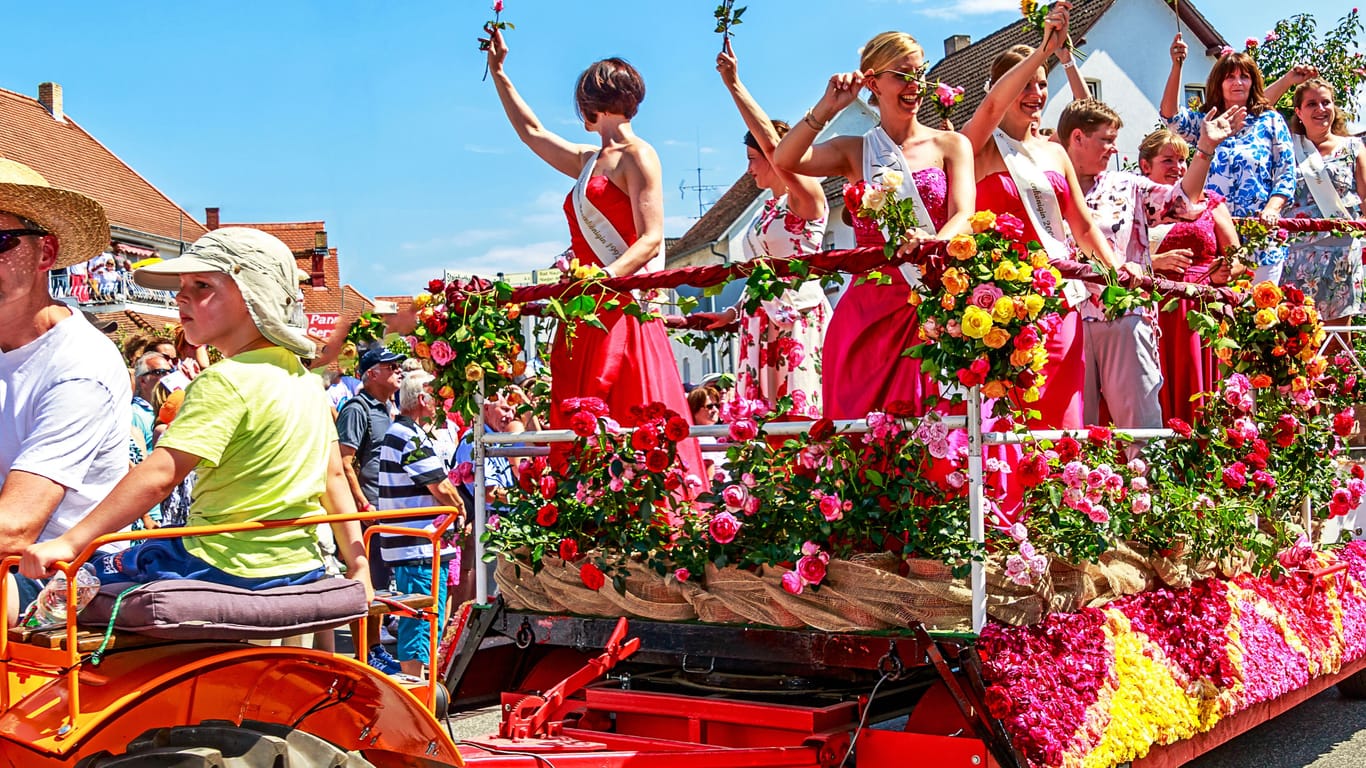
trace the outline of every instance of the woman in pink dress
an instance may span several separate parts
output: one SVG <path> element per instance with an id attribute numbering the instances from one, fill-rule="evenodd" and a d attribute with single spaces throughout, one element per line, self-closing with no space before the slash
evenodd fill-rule
<path id="1" fill-rule="evenodd" d="M 999 56 L 991 69 L 991 90 L 962 131 L 973 147 L 978 209 L 1015 215 L 1024 223 L 1025 241 L 1038 240 L 1054 260 L 1073 258 L 1069 238 L 1080 252 L 1118 270 L 1120 263 L 1090 217 L 1071 162 L 1063 146 L 1045 139 L 1037 131 L 1048 96 L 1045 61 L 1064 45 L 1071 3 L 1058 0 L 1048 17 L 1044 43 L 1038 50 L 1025 46 L 1015 46 Z M 1083 355 L 1078 313 L 1069 311 L 1047 339 L 1048 363 L 1042 371 L 1045 379 L 1039 401 L 1023 405 L 1040 413 L 1028 426 L 1037 429 L 1070 429 L 1083 427 Z M 1063 292 L 1074 307 L 1088 297 L 1084 287 L 1073 284 Z"/>
<path id="2" fill-rule="evenodd" d="M 786 135 L 773 156 L 774 164 L 789 172 L 818 177 L 843 175 L 852 182 L 878 183 L 900 175 L 899 199 L 916 199 L 922 226 L 902 248 L 917 248 L 921 240 L 969 232 L 968 218 L 974 210 L 971 148 L 961 135 L 923 126 L 916 117 L 925 89 L 925 59 L 922 47 L 908 34 L 886 31 L 864 45 L 859 71 L 832 76 L 820 101 Z M 907 302 L 917 271 L 912 267 L 882 271 L 889 284 L 857 275 L 836 306 L 826 337 L 823 355 L 823 384 L 825 415 L 833 419 L 860 418 L 900 400 L 919 415 L 928 411 L 927 400 L 937 394 L 937 388 L 921 371 L 919 361 L 901 354 L 921 342 L 915 308 Z M 863 136 L 840 136 L 812 145 L 825 125 L 856 99 L 864 87 L 879 111 L 881 123 Z M 881 246 L 886 242 L 874 221 L 854 219 L 856 242 L 861 246 Z"/>
<path id="3" fill-rule="evenodd" d="M 505 111 L 520 139 L 548 165 L 578 181 L 565 203 L 574 255 L 581 264 L 597 265 L 612 277 L 663 268 L 663 207 L 660 163 L 653 147 L 635 135 L 630 122 L 646 92 L 638 71 L 617 57 L 593 63 L 579 77 L 575 100 L 586 130 L 600 135 L 600 146 L 573 143 L 547 130 L 517 92 L 503 67 L 508 50 L 500 30 L 488 28 L 488 68 Z M 597 312 L 605 330 L 581 324 L 559 326 L 551 354 L 552 382 L 551 428 L 567 428 L 569 415 L 560 406 L 567 398 L 596 396 L 606 402 L 614 418 L 627 427 L 637 422 L 630 408 L 658 401 L 691 423 L 691 415 L 673 354 L 662 322 L 640 323 L 619 310 Z M 704 464 L 695 439 L 679 443 L 679 454 L 687 473 L 702 477 Z"/>
<path id="4" fill-rule="evenodd" d="M 1238 248 L 1239 239 L 1230 213 L 1219 194 L 1207 191 L 1207 209 L 1194 221 L 1150 221 L 1150 241 L 1155 271 L 1168 278 L 1201 284 L 1225 284 L 1230 274 L 1227 266 L 1218 262 L 1219 254 Z M 1215 359 L 1212 350 L 1190 326 L 1187 320 L 1187 312 L 1198 307 L 1195 302 L 1181 298 L 1173 308 L 1159 313 L 1159 359 L 1163 373 L 1163 383 L 1159 396 L 1164 419 L 1177 418 L 1191 424 L 1196 409 L 1191 397 L 1214 389 Z M 1162 184 L 1176 184 L 1185 175 L 1188 143 L 1180 136 L 1167 129 L 1159 129 L 1144 139 L 1139 148 L 1140 170 L 1150 179 Z M 1183 268 L 1163 270 L 1160 265 L 1173 262 L 1188 265 Z"/>

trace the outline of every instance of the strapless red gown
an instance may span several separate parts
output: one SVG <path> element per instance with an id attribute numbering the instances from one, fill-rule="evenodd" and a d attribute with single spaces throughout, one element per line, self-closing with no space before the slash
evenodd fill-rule
<path id="1" fill-rule="evenodd" d="M 1178 418 L 1188 423 L 1193 423 L 1195 411 L 1191 396 L 1214 389 L 1216 361 L 1212 350 L 1190 326 L 1187 320 L 1188 311 L 1199 308 L 1196 302 L 1180 298 L 1172 310 L 1159 313 L 1159 359 L 1163 376 L 1160 400 L 1164 419 Z M 1187 248 L 1192 252 L 1192 261 L 1181 280 L 1205 284 L 1218 252 L 1218 246 L 1213 224 L 1213 211 L 1223 200 L 1217 195 L 1207 192 L 1208 204 L 1204 213 L 1194 221 L 1179 221 L 1169 230 L 1158 248 L 1158 252 Z"/>
<path id="2" fill-rule="evenodd" d="M 921 343 L 918 338 L 919 325 L 915 307 L 908 303 L 910 289 L 898 269 L 883 269 L 892 282 L 883 286 L 874 281 L 860 283 L 855 275 L 835 307 L 826 334 L 822 355 L 822 391 L 827 419 L 859 419 L 896 401 L 910 402 L 916 415 L 927 413 L 926 399 L 939 393 L 936 384 L 921 371 L 920 360 L 901 356 L 903 351 Z M 936 230 L 947 220 L 947 178 L 940 168 L 918 170 L 912 174 Z M 872 222 L 855 219 L 854 226 L 857 246 L 884 246 L 885 238 Z"/>
<path id="3" fill-rule="evenodd" d="M 1067 312 L 1056 332 L 1049 335 L 1046 345 L 1050 360 L 1041 372 L 1047 377 L 1038 402 L 1024 406 L 1039 411 L 1039 419 L 1030 421 L 1029 427 L 1035 429 L 1075 429 L 1083 427 L 1083 398 L 1084 370 L 1079 313 Z M 1026 241 L 1037 239 L 1037 233 L 1028 217 L 1012 177 L 1006 171 L 987 175 L 976 184 L 976 209 L 1011 214 L 1023 221 Z M 1052 171 L 1045 171 L 1061 204 L 1066 206 L 1070 200 L 1070 188 L 1063 174 Z"/>
<path id="4" fill-rule="evenodd" d="M 556 333 L 551 352 L 552 382 L 551 429 L 568 429 L 568 414 L 561 411 L 560 404 L 572 397 L 597 397 L 605 401 L 613 417 L 624 426 L 635 425 L 629 408 L 658 401 L 692 424 L 692 420 L 675 358 L 662 322 L 642 323 L 619 310 L 598 313 L 606 331 L 578 323 L 573 340 L 568 340 L 563 324 Z M 628 245 L 637 239 L 630 198 L 605 176 L 593 176 L 587 186 L 586 195 L 619 232 Z M 601 265 L 581 233 L 577 217 L 572 211 L 572 193 L 563 206 L 569 223 L 573 252 L 580 262 Z M 679 444 L 679 453 L 686 470 L 707 482 L 701 452 L 695 439 Z"/>

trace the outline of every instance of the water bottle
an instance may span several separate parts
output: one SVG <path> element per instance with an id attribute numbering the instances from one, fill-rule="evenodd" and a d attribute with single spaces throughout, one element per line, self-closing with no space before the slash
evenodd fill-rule
<path id="1" fill-rule="evenodd" d="M 55 624 L 65 624 L 67 616 L 68 580 L 63 572 L 59 571 L 47 582 L 30 609 L 31 617 L 24 623 L 31 627 Z M 101 583 L 92 566 L 86 563 L 76 574 L 77 599 L 76 604 L 78 614 L 91 602 L 100 589 Z"/>

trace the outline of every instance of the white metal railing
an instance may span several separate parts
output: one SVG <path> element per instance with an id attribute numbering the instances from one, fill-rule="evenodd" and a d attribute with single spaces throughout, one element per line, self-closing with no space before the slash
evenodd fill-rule
<path id="1" fill-rule="evenodd" d="M 87 305 L 118 303 L 132 301 L 157 306 L 175 308 L 175 292 L 149 289 L 137 284 L 132 280 L 131 273 L 124 272 L 118 274 L 114 280 L 102 280 L 88 275 L 84 285 L 87 290 L 83 295 L 77 295 L 69 274 L 52 274 L 49 278 L 49 292 L 55 299 L 75 298 L 78 304 Z"/>

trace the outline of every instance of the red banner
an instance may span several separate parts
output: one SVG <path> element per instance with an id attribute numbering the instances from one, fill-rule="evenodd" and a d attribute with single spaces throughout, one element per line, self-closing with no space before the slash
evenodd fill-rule
<path id="1" fill-rule="evenodd" d="M 307 321 L 307 333 L 312 336 L 325 339 L 329 337 L 338 321 L 340 316 L 338 313 L 306 313 Z"/>

